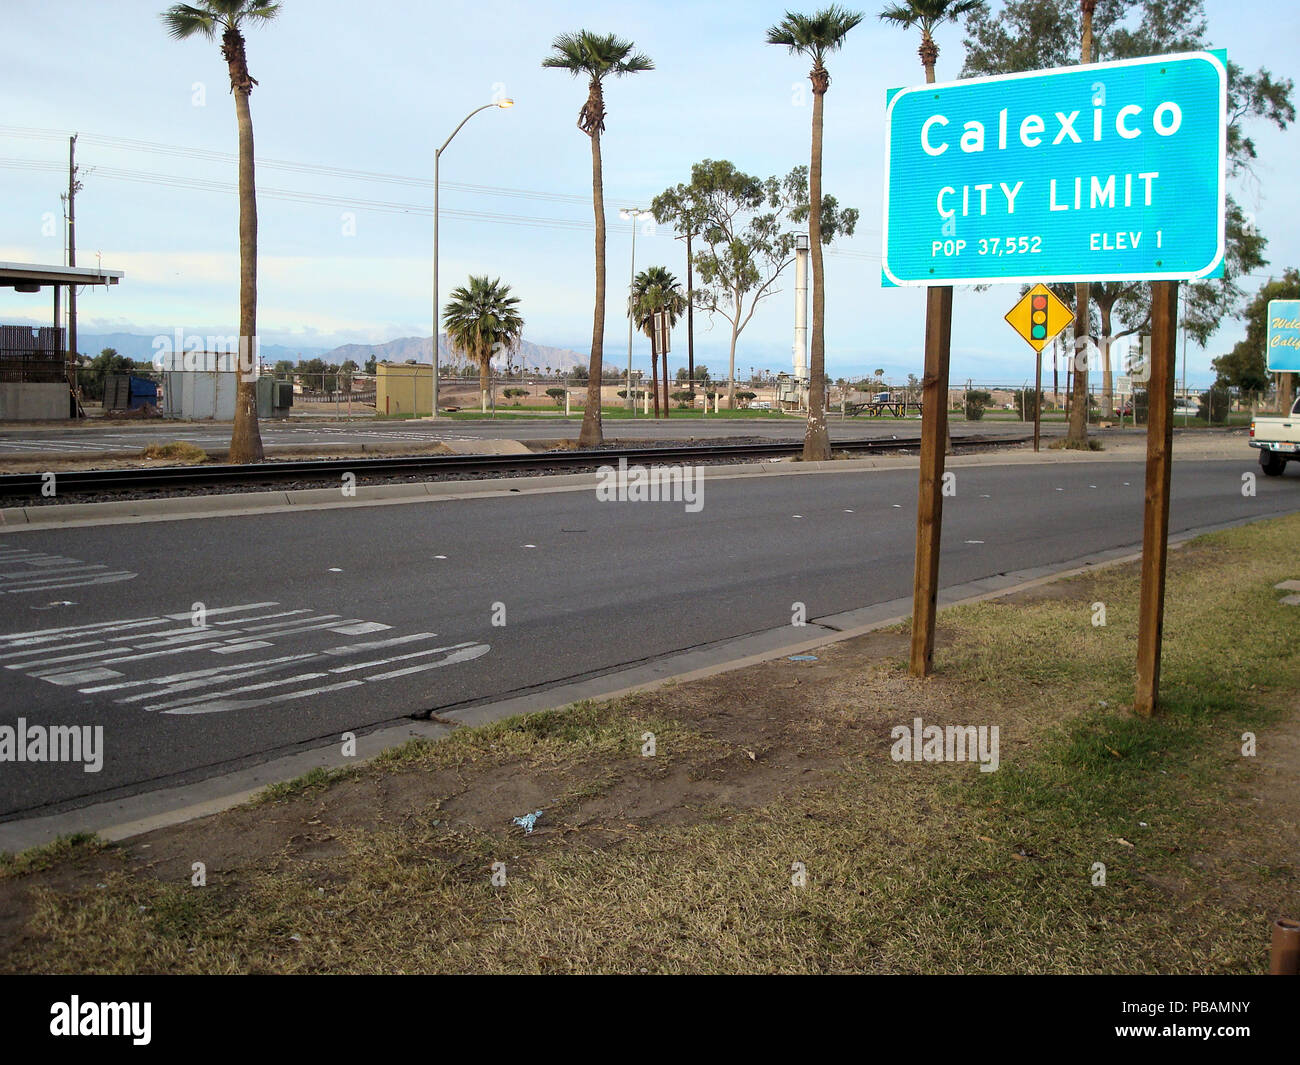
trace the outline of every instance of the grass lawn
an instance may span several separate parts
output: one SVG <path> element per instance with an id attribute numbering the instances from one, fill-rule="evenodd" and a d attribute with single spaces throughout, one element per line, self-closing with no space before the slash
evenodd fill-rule
<path id="1" fill-rule="evenodd" d="M 1161 715 L 1149 721 L 1131 715 L 1138 582 L 1130 564 L 941 613 L 935 676 L 921 683 L 906 675 L 906 632 L 887 630 L 818 650 L 814 661 L 777 660 L 739 672 L 454 733 L 441 743 L 414 742 L 368 765 L 279 785 L 249 806 L 110 846 L 83 837 L 5 860 L 0 877 L 0 970 L 18 972 L 389 972 L 410 971 L 1248 973 L 1266 969 L 1269 919 L 1295 909 L 1300 873 L 1294 842 L 1300 814 L 1300 659 L 1293 652 L 1298 607 L 1282 605 L 1275 583 L 1295 576 L 1300 515 L 1218 533 L 1171 552 Z M 891 760 L 892 729 L 920 717 L 927 723 L 1000 727 L 1000 767 Z M 541 809 L 535 832 L 527 834 L 510 819 Z M 207 886 L 191 886 L 193 861 L 206 863 Z M 1256 736 L 1257 754 L 1242 756 L 1244 732 Z M 1106 605 L 1106 625 L 1094 626 L 1095 603 Z M 654 733 L 654 757 L 643 757 L 645 733 Z"/>

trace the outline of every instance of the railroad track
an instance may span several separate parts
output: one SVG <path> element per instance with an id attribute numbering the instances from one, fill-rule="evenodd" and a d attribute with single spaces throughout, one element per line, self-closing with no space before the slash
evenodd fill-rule
<path id="1" fill-rule="evenodd" d="M 69 493 L 140 491 L 164 487 L 192 490 L 210 485 L 257 484 L 272 482 L 330 480 L 350 471 L 361 484 L 366 477 L 419 474 L 456 476 L 537 472 L 590 467 L 615 463 L 624 458 L 629 464 L 673 464 L 787 457 L 801 452 L 802 442 L 767 443 L 600 449 L 595 451 L 547 452 L 524 455 L 448 455 L 272 461 L 251 465 L 213 465 L 57 472 L 56 485 L 59 498 Z M 0 498 L 41 497 L 48 475 L 42 473 L 0 475 Z M 920 447 L 920 437 L 832 442 L 836 452 L 868 453 Z M 952 438 L 954 448 L 1024 443 L 1033 437 L 996 437 L 968 436 Z"/>

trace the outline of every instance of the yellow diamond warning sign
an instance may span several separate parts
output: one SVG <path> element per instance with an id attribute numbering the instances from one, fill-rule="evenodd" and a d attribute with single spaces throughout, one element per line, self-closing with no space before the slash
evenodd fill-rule
<path id="1" fill-rule="evenodd" d="M 1044 285 L 1039 282 L 1026 294 L 1004 318 L 1036 351 L 1041 352 L 1073 319 L 1073 312 Z"/>

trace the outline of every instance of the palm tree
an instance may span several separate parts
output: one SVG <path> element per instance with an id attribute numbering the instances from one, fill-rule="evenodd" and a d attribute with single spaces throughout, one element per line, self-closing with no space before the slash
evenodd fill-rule
<path id="1" fill-rule="evenodd" d="M 480 394 L 489 390 L 490 359 L 502 351 L 509 352 L 517 346 L 521 338 L 524 322 L 516 309 L 519 299 L 510 295 L 510 286 L 484 276 L 470 275 L 468 287 L 455 288 L 443 310 L 443 322 L 448 338 L 455 347 L 478 365 L 480 378 Z"/>
<path id="2" fill-rule="evenodd" d="M 222 55 L 227 64 L 237 115 L 240 270 L 240 337 L 247 350 L 241 351 L 233 429 L 228 459 L 231 464 L 260 462 L 264 454 L 258 425 L 256 391 L 257 218 L 253 136 L 249 97 L 256 80 L 249 75 L 242 27 L 268 22 L 279 13 L 281 4 L 272 0 L 201 0 L 196 4 L 175 4 L 160 15 L 169 36 L 179 41 L 198 35 L 212 42 L 220 32 Z"/>
<path id="3" fill-rule="evenodd" d="M 920 26 L 922 39 L 918 52 L 925 71 L 927 83 L 935 83 L 935 66 L 940 50 L 933 38 L 934 29 L 945 23 L 953 21 L 983 6 L 984 0 L 906 0 L 887 6 L 880 14 L 880 19 L 906 29 Z"/>
<path id="4" fill-rule="evenodd" d="M 812 140 L 809 179 L 809 226 L 813 287 L 813 317 L 810 356 L 809 411 L 803 454 L 804 461 L 829 461 L 830 448 L 825 409 L 825 306 L 821 224 L 822 194 L 823 101 L 831 80 L 824 63 L 827 55 L 841 48 L 847 33 L 862 21 L 864 15 L 833 5 L 809 16 L 788 12 L 779 24 L 767 29 L 767 43 L 786 47 L 791 53 L 805 56 L 813 61 L 809 75 L 813 91 Z"/>
<path id="5" fill-rule="evenodd" d="M 906 2 L 891 4 L 880 13 L 880 19 L 906 29 L 920 26 L 922 38 L 918 53 L 925 72 L 927 85 L 936 82 L 935 67 L 939 54 L 939 48 L 933 37 L 934 30 L 945 22 L 954 21 L 982 6 L 984 0 L 906 0 Z M 949 456 L 953 453 L 950 428 L 945 417 L 944 426 L 944 453 Z M 940 402 L 947 404 L 947 382 L 945 370 L 944 379 L 938 393 Z"/>
<path id="6" fill-rule="evenodd" d="M 602 35 L 583 30 L 556 37 L 552 44 L 553 53 L 543 60 L 542 67 L 568 70 L 574 77 L 587 76 L 589 83 L 588 97 L 578 115 L 577 127 L 591 139 L 593 202 L 595 221 L 595 303 L 587 401 L 578 441 L 579 447 L 594 447 L 602 443 L 601 396 L 606 285 L 606 235 L 600 138 L 605 126 L 603 80 L 608 75 L 620 76 L 654 69 L 653 62 L 643 54 L 633 52 L 634 44 L 612 34 Z"/>
<path id="7" fill-rule="evenodd" d="M 679 317 L 687 308 L 687 301 L 679 281 L 663 266 L 651 266 L 639 273 L 634 280 L 629 301 L 629 314 L 637 328 L 653 341 L 653 320 L 656 312 L 667 311 L 670 328 L 675 325 Z M 657 418 L 659 401 L 657 361 L 652 347 L 652 385 Z M 669 407 L 669 381 L 667 365 L 667 352 L 664 356 L 664 408 L 666 417 Z"/>

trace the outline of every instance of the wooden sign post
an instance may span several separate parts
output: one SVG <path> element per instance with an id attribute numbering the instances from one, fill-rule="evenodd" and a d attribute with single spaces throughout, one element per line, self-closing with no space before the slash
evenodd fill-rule
<path id="1" fill-rule="evenodd" d="M 1155 713 L 1159 686 L 1167 555 L 1171 472 L 1173 390 L 1176 349 L 1178 281 L 1152 282 L 1152 327 L 1148 393 L 1147 460 L 1145 482 L 1144 525 L 1137 658 L 1135 711 L 1147 717 Z"/>
<path id="2" fill-rule="evenodd" d="M 926 677 L 932 672 L 942 523 L 942 488 L 947 430 L 949 369 L 952 319 L 953 288 L 949 286 L 928 288 L 923 382 L 922 421 L 916 550 L 914 573 L 914 601 L 909 672 L 915 677 Z"/>

